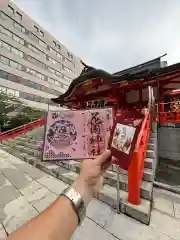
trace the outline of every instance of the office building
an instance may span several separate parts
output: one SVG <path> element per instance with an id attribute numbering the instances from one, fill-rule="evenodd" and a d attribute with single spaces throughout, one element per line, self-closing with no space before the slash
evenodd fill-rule
<path id="1" fill-rule="evenodd" d="M 81 70 L 81 66 L 80 59 L 71 52 L 63 45 L 23 12 L 14 4 L 8 0 L 0 0 L 0 91 L 17 97 L 34 107 L 47 109 L 49 103 L 53 105 L 50 99 L 57 96 L 66 91 L 69 85 L 74 78 L 80 74 Z"/>

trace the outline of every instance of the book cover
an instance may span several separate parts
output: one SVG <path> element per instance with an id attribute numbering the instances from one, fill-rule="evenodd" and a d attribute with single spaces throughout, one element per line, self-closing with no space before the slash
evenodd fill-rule
<path id="1" fill-rule="evenodd" d="M 142 115 L 140 111 L 133 111 L 131 112 L 125 111 L 120 113 L 120 115 L 117 115 L 112 131 L 110 135 L 109 142 L 108 146 L 112 153 L 112 157 L 113 155 L 117 160 L 116 164 L 117 164 L 122 168 L 126 170 L 128 170 L 129 165 L 132 158 L 132 155 L 135 148 L 136 140 L 137 142 L 137 137 L 139 133 L 144 116 Z"/>

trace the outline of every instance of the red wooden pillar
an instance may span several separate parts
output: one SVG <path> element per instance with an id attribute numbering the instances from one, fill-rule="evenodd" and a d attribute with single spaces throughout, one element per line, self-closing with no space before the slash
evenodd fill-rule
<path id="1" fill-rule="evenodd" d="M 142 89 L 139 89 L 139 105 L 142 106 Z"/>
<path id="2" fill-rule="evenodd" d="M 160 94 L 159 99 L 160 97 L 160 108 L 159 106 L 160 112 L 164 112 L 164 89 L 162 88 L 161 87 L 159 92 Z"/>

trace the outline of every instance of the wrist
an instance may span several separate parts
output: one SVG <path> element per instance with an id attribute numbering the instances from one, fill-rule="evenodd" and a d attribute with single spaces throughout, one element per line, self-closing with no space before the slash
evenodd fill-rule
<path id="1" fill-rule="evenodd" d="M 92 193 L 89 188 L 87 184 L 85 183 L 84 179 L 83 179 L 79 176 L 73 184 L 72 187 L 80 194 L 83 199 L 85 206 L 86 208 L 87 206 L 91 200 L 92 198 Z"/>

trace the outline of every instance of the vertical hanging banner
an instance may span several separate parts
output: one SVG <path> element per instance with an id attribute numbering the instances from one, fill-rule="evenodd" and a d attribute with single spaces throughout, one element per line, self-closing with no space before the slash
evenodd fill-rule
<path id="1" fill-rule="evenodd" d="M 70 110 L 58 111 L 60 112 L 49 111 L 47 117 L 47 121 L 45 137 L 44 143 L 43 160 L 57 160 L 80 159 L 93 158 L 101 153 L 108 147 L 108 143 L 113 124 L 113 112 L 112 108 L 104 108 L 102 109 L 78 110 L 74 111 Z"/>
<path id="2" fill-rule="evenodd" d="M 142 112 L 142 110 L 134 110 L 130 111 L 122 111 L 118 114 L 117 114 L 114 126 L 113 126 L 109 141 L 109 147 L 111 150 L 112 154 L 117 160 L 116 164 L 120 166 L 122 168 L 126 170 L 128 170 L 129 165 L 132 158 L 132 155 L 135 149 L 135 147 L 137 140 L 138 135 L 140 131 L 143 120 L 145 115 Z"/>

